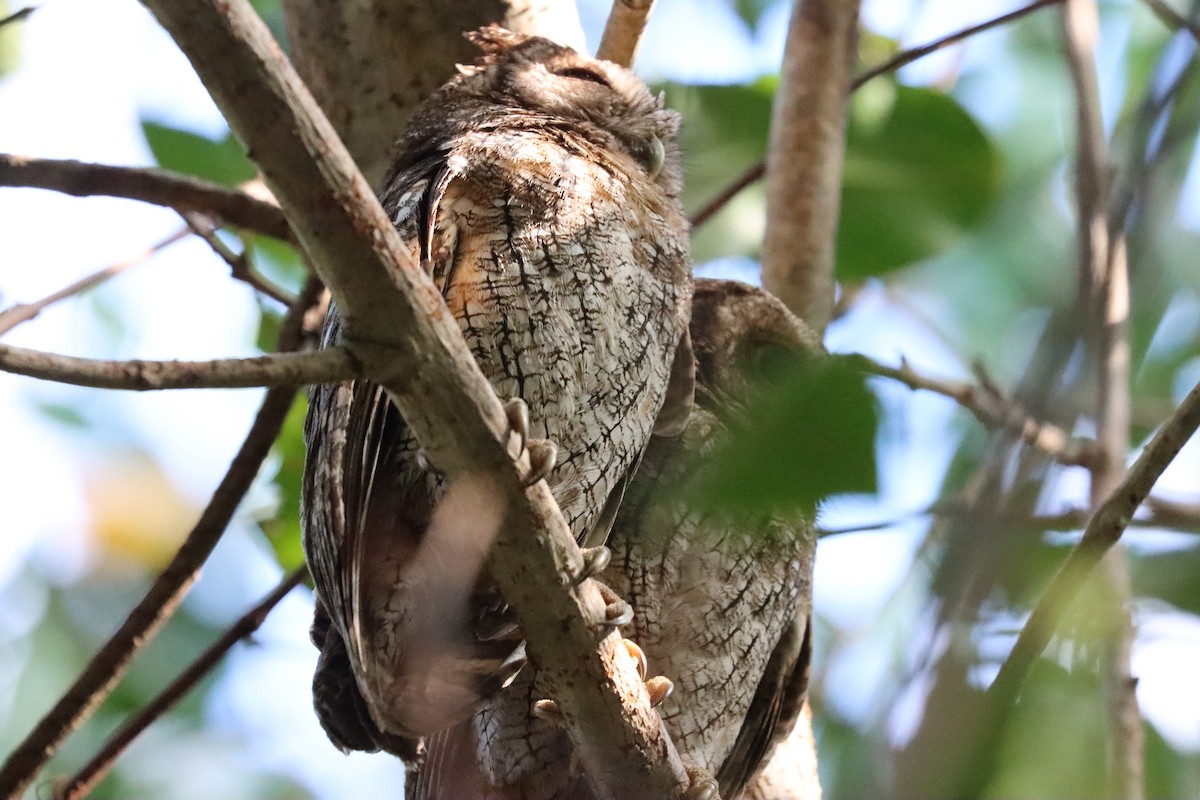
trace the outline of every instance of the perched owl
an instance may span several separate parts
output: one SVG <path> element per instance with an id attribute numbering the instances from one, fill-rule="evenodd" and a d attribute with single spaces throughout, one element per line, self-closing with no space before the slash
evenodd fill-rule
<path id="1" fill-rule="evenodd" d="M 776 299 L 761 290 L 736 282 L 697 280 L 690 331 L 697 362 L 696 406 L 680 436 L 654 438 L 620 508 L 608 545 L 613 555 L 601 578 L 632 604 L 636 615 L 622 633 L 641 647 L 651 670 L 673 682 L 673 690 L 657 708 L 684 762 L 716 777 L 722 800 L 735 800 L 767 762 L 772 748 L 790 734 L 802 707 L 808 679 L 812 568 L 816 541 L 811 523 L 799 515 L 788 517 L 702 509 L 688 489 L 693 477 L 712 467 L 728 422 L 744 414 L 764 373 L 781 361 L 808 357 L 820 350 L 817 338 Z M 429 739 L 427 759 L 409 779 L 408 800 L 593 800 L 585 780 L 573 763 L 570 741 L 555 719 L 536 714 L 537 703 L 550 694 L 531 665 L 509 686 L 486 700 L 472 718 Z"/>
<path id="2" fill-rule="evenodd" d="M 507 405 L 517 440 L 554 442 L 558 459 L 537 458 L 567 522 L 584 547 L 604 543 L 627 484 L 653 433 L 677 433 L 690 411 L 694 373 L 686 332 L 692 291 L 686 221 L 679 204 L 680 168 L 675 141 L 678 121 L 633 73 L 552 43 L 490 27 L 468 36 L 485 54 L 444 86 L 414 113 L 381 197 L 385 209 L 452 311 L 482 371 Z M 304 546 L 318 595 L 312 638 L 322 652 L 314 680 L 314 703 L 330 739 L 342 749 L 385 749 L 411 760 L 419 758 L 420 739 L 470 715 L 482 700 L 510 682 L 524 662 L 523 644 L 497 593 L 478 573 L 499 520 L 484 495 L 448 480 L 427 462 L 403 419 L 377 385 L 356 381 L 313 388 L 305 432 L 308 451 L 303 492 Z M 343 324 L 336 308 L 329 309 L 323 343 L 336 344 Z"/>

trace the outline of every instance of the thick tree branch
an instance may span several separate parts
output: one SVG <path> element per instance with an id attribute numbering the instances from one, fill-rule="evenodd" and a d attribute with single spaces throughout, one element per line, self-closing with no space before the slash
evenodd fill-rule
<path id="1" fill-rule="evenodd" d="M 172 208 L 180 212 L 199 212 L 214 216 L 231 225 L 287 241 L 293 238 L 285 218 L 277 206 L 241 191 L 197 178 L 157 169 L 121 167 L 67 160 L 43 159 L 0 153 L 0 186 L 38 188 L 56 191 L 79 197 L 98 195 L 131 199 Z"/>
<path id="2" fill-rule="evenodd" d="M 859 0 L 797 0 L 789 25 L 780 82 L 773 109 L 767 161 L 767 221 L 762 257 L 763 284 L 821 336 L 832 315 L 835 289 L 834 264 L 845 136 L 847 94 L 857 38 Z"/>
<path id="3" fill-rule="evenodd" d="M 516 613 L 540 672 L 548 677 L 588 777 L 602 797 L 671 797 L 683 791 L 688 779 L 617 633 L 602 636 L 595 624 L 603 618 L 603 601 L 594 581 L 575 582 L 583 559 L 544 481 L 526 490 L 521 484 L 528 458 L 513 462 L 503 407 L 474 361 L 436 287 L 413 261 L 361 173 L 261 22 L 244 0 L 143 0 L 185 51 L 288 215 L 313 266 L 330 289 L 345 318 L 345 346 L 363 363 L 365 376 L 383 386 L 404 415 L 432 463 L 451 477 L 480 473 L 492 476 L 507 506 L 505 522 L 489 558 L 489 570 Z"/>
<path id="4" fill-rule="evenodd" d="M 218 542 L 279 433 L 297 390 L 295 386 L 269 389 L 246 438 L 203 512 L 175 556 L 116 632 L 91 659 L 79 677 L 0 767 L 0 797 L 19 797 L 46 761 L 56 752 L 61 742 L 81 725 L 113 690 L 136 654 L 157 634 L 198 578 L 200 568 Z M 321 285 L 311 278 L 297 303 L 290 310 L 281 329 L 279 349 L 292 351 L 301 343 L 303 312 L 315 301 Z"/>
<path id="5" fill-rule="evenodd" d="M 1018 436 L 1028 444 L 1042 451 L 1064 465 L 1088 465 L 1095 459 L 1094 443 L 1072 437 L 1069 432 L 1054 424 L 1036 419 L 989 380 L 983 380 L 978 383 L 937 379 L 917 373 L 903 357 L 899 367 L 887 366 L 862 355 L 844 356 L 863 371 L 897 381 L 913 389 L 930 391 L 952 399 L 989 428 L 1005 430 Z"/>
<path id="6" fill-rule="evenodd" d="M 103 746 L 71 779 L 65 786 L 55 792 L 55 800 L 80 800 L 90 794 L 136 737 L 179 702 L 192 688 L 212 670 L 237 642 L 251 635 L 260 627 L 268 614 L 280 601 L 304 580 L 308 570 L 301 568 L 288 575 L 262 600 L 229 628 L 151 701 L 106 740 Z"/>
<path id="7" fill-rule="evenodd" d="M 0 371 L 61 383 L 103 389 L 142 391 L 176 389 L 278 387 L 337 382 L 359 377 L 360 371 L 352 356 L 343 348 L 333 348 L 314 352 L 278 354 L 255 357 L 201 361 L 98 360 L 74 357 L 0 344 Z"/>
<path id="8" fill-rule="evenodd" d="M 175 232 L 133 257 L 98 270 L 65 287 L 31 303 L 18 303 L 0 311 L 0 337 L 17 326 L 35 318 L 48 307 L 61 301 L 77 295 L 129 269 L 142 263 L 165 248 L 186 238 L 191 232 L 185 227 Z"/>
<path id="9" fill-rule="evenodd" d="M 1035 660 L 1044 652 L 1060 622 L 1091 572 L 1111 547 L 1117 543 L 1138 508 L 1148 496 L 1158 478 L 1200 426 L 1200 385 L 1190 392 L 1171 419 L 1156 433 L 1113 492 L 1093 513 L 1079 543 L 1064 561 L 1024 626 L 1011 652 L 988 691 L 988 695 L 1006 703 L 1015 697 Z"/>
<path id="10" fill-rule="evenodd" d="M 633 64 L 637 49 L 654 4 L 654 0 L 614 0 L 597 52 L 596 57 L 629 67 Z"/>

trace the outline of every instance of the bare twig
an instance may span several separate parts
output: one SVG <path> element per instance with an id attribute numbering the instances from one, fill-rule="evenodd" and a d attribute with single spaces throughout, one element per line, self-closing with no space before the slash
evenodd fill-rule
<path id="1" fill-rule="evenodd" d="M 797 0 L 789 25 L 780 82 L 773 108 L 767 162 L 767 219 L 762 256 L 763 286 L 776 295 L 820 336 L 831 318 L 834 301 L 834 262 L 845 138 L 847 88 L 857 40 L 859 0 Z"/>
<path id="2" fill-rule="evenodd" d="M 977 34 L 1014 21 L 1032 12 L 1047 6 L 1060 4 L 1064 0 L 1038 0 L 1013 11 L 976 25 L 955 32 L 926 44 L 899 52 L 889 60 L 860 74 L 851 81 L 848 91 L 853 92 L 874 78 L 893 72 L 932 53 Z M 721 190 L 693 216 L 691 225 L 695 228 L 705 223 L 741 191 L 766 175 L 766 161 L 757 163 Z"/>
<path id="3" fill-rule="evenodd" d="M 38 6 L 27 6 L 3 18 L 0 18 L 0 28 L 2 28 L 25 19 L 37 10 Z"/>
<path id="4" fill-rule="evenodd" d="M 246 0 L 143 0 L 186 53 L 232 127 L 255 158 L 273 194 L 285 208 L 315 270 L 326 281 L 346 321 L 343 343 L 363 363 L 365 377 L 382 386 L 400 409 L 431 462 L 452 478 L 467 474 L 491 475 L 509 510 L 488 561 L 488 570 L 515 611 L 540 673 L 547 676 L 586 774 L 600 797 L 669 797 L 681 793 L 688 784 L 686 773 L 631 661 L 615 634 L 603 635 L 593 624 L 603 616 L 603 598 L 594 582 L 569 580 L 583 568 L 583 558 L 544 481 L 524 488 L 521 477 L 529 461 L 524 453 L 514 464 L 503 406 L 475 362 L 439 292 L 413 259 L 337 136 Z"/>
<path id="5" fill-rule="evenodd" d="M 49 306 L 79 294 L 133 267 L 143 263 L 151 257 L 169 246 L 186 238 L 191 232 L 186 228 L 182 228 L 133 257 L 101 269 L 39 300 L 29 303 L 18 303 L 0 312 L 0 337 L 17 326 L 35 318 Z"/>
<path id="6" fill-rule="evenodd" d="M 287 576 L 254 607 L 232 625 L 161 692 L 107 740 L 97 753 L 55 794 L 56 800 L 78 800 L 87 796 L 108 773 L 116 761 L 134 739 L 177 703 L 204 677 L 214 668 L 236 643 L 256 631 L 262 624 L 268 614 L 287 594 L 304 580 L 308 570 L 300 568 Z"/>
<path id="7" fill-rule="evenodd" d="M 121 679 L 134 656 L 157 634 L 198 578 L 200 568 L 218 542 L 281 429 L 296 392 L 296 386 L 269 389 L 248 434 L 202 514 L 174 557 L 116 632 L 91 659 L 79 677 L 0 767 L 0 797 L 19 797 L 60 744 L 90 716 Z M 316 299 L 321 284 L 311 279 L 297 302 L 290 310 L 281 328 L 279 350 L 294 350 L 300 344 L 303 313 Z"/>
<path id="8" fill-rule="evenodd" d="M 1094 443 L 1072 437 L 1067 431 L 1051 423 L 1039 420 L 1030 415 L 1013 399 L 1007 396 L 988 379 L 973 383 L 932 378 L 916 372 L 906 360 L 902 359 L 899 367 L 891 367 L 859 354 L 844 356 L 859 368 L 869 373 L 896 380 L 914 389 L 930 391 L 950 398 L 968 411 L 987 427 L 1006 430 L 1021 437 L 1023 441 L 1066 465 L 1089 465 L 1094 457 Z"/>
<path id="9" fill-rule="evenodd" d="M 315 352 L 276 354 L 255 357 L 198 361 L 100 360 L 74 357 L 0 344 L 0 371 L 61 383 L 103 389 L 142 391 L 175 389 L 276 387 L 336 382 L 358 377 L 360 371 L 351 355 L 344 348 L 332 348 Z"/>
<path id="10" fill-rule="evenodd" d="M 169 207 L 181 212 L 196 211 L 214 216 L 229 224 L 286 241 L 293 241 L 292 233 L 280 209 L 271 203 L 256 198 L 242 191 L 192 177 L 157 169 L 120 167 L 67 160 L 43 159 L 0 153 L 0 186 L 38 188 L 56 191 L 80 197 L 100 195 L 126 198 Z"/>
<path id="11" fill-rule="evenodd" d="M 1182 15 L 1163 0 L 1143 0 L 1155 15 L 1163 22 L 1170 27 L 1185 30 L 1200 43 L 1200 25 L 1196 21 Z"/>
<path id="12" fill-rule="evenodd" d="M 195 234 L 204 240 L 217 255 L 230 266 L 232 277 L 247 284 L 260 293 L 274 300 L 288 308 L 296 300 L 289 293 L 254 270 L 245 251 L 238 253 L 233 252 L 217 235 L 215 223 L 208 216 L 199 212 L 181 212 L 181 215 Z"/>
<path id="13" fill-rule="evenodd" d="M 653 6 L 654 0 L 614 0 L 597 52 L 596 57 L 629 67 L 633 64 L 637 49 Z"/>
<path id="14" fill-rule="evenodd" d="M 1006 702 L 1015 697 L 1035 660 L 1043 653 L 1060 621 L 1077 595 L 1083 583 L 1108 550 L 1117 543 L 1138 508 L 1145 499 L 1162 473 L 1200 426 L 1200 385 L 1190 392 L 1171 419 L 1156 433 L 1113 492 L 1093 513 L 1079 543 L 1066 558 L 1024 626 L 1012 650 L 988 691 L 989 696 Z"/>

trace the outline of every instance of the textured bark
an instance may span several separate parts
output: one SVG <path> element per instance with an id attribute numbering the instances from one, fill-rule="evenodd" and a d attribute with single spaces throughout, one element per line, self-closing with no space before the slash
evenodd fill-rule
<path id="1" fill-rule="evenodd" d="M 790 22 L 780 83 L 773 111 L 767 166 L 767 222 L 762 261 L 764 287 L 782 299 L 788 307 L 820 334 L 832 316 L 834 300 L 834 263 L 845 138 L 845 107 L 857 34 L 859 0 L 798 0 Z"/>
<path id="2" fill-rule="evenodd" d="M 357 3 L 334 0 L 283 0 L 293 62 L 372 186 L 378 188 L 392 160 L 391 147 L 403 129 L 413 108 L 453 75 L 455 63 L 471 63 L 478 51 L 463 38 L 463 33 L 494 22 L 519 32 L 543 36 L 584 52 L 583 34 L 572 0 L 465 0 L 461 2 L 423 2 L 419 0 L 366 0 Z"/>
<path id="3" fill-rule="evenodd" d="M 606 797 L 670 797 L 686 789 L 688 778 L 617 634 L 599 637 L 595 623 L 603 619 L 604 602 L 594 581 L 573 581 L 583 568 L 582 557 L 544 481 L 526 490 L 521 478 L 530 470 L 527 457 L 514 464 L 508 448 L 510 438 L 502 405 L 475 362 L 437 288 L 414 261 L 339 138 L 248 3 L 239 1 L 145 0 L 186 53 L 289 217 L 316 272 L 327 284 L 344 316 L 346 345 L 363 364 L 365 377 L 384 387 L 416 435 L 432 463 L 450 477 L 480 473 L 492 477 L 507 509 L 496 546 L 489 556 L 488 568 L 517 615 L 532 655 L 554 678 L 558 702 L 580 747 L 580 758 L 598 791 Z"/>

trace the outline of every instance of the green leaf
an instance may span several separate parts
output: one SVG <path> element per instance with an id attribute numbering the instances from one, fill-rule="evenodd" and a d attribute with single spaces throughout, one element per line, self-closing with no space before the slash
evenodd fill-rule
<path id="1" fill-rule="evenodd" d="M 856 281 L 891 271 L 941 252 L 956 243 L 963 234 L 986 218 L 999 195 L 1001 171 L 999 153 L 978 125 L 956 101 L 941 92 L 874 81 L 855 94 L 849 121 L 838 239 L 837 269 L 840 280 Z"/>
<path id="2" fill-rule="evenodd" d="M 148 145 L 161 167 L 232 186 L 252 179 L 256 173 L 256 169 L 247 157 L 241 144 L 230 134 L 219 140 L 213 140 L 195 133 L 169 127 L 152 121 L 142 120 L 142 128 Z"/>
<path id="3" fill-rule="evenodd" d="M 866 386 L 863 374 L 838 361 L 818 359 L 791 366 L 751 403 L 742 418 L 731 423 L 729 437 L 713 458 L 715 469 L 699 482 L 699 495 L 707 504 L 732 510 L 812 511 L 823 499 L 834 494 L 876 491 L 876 471 L 874 446 L 878 417 L 875 398 Z"/>

